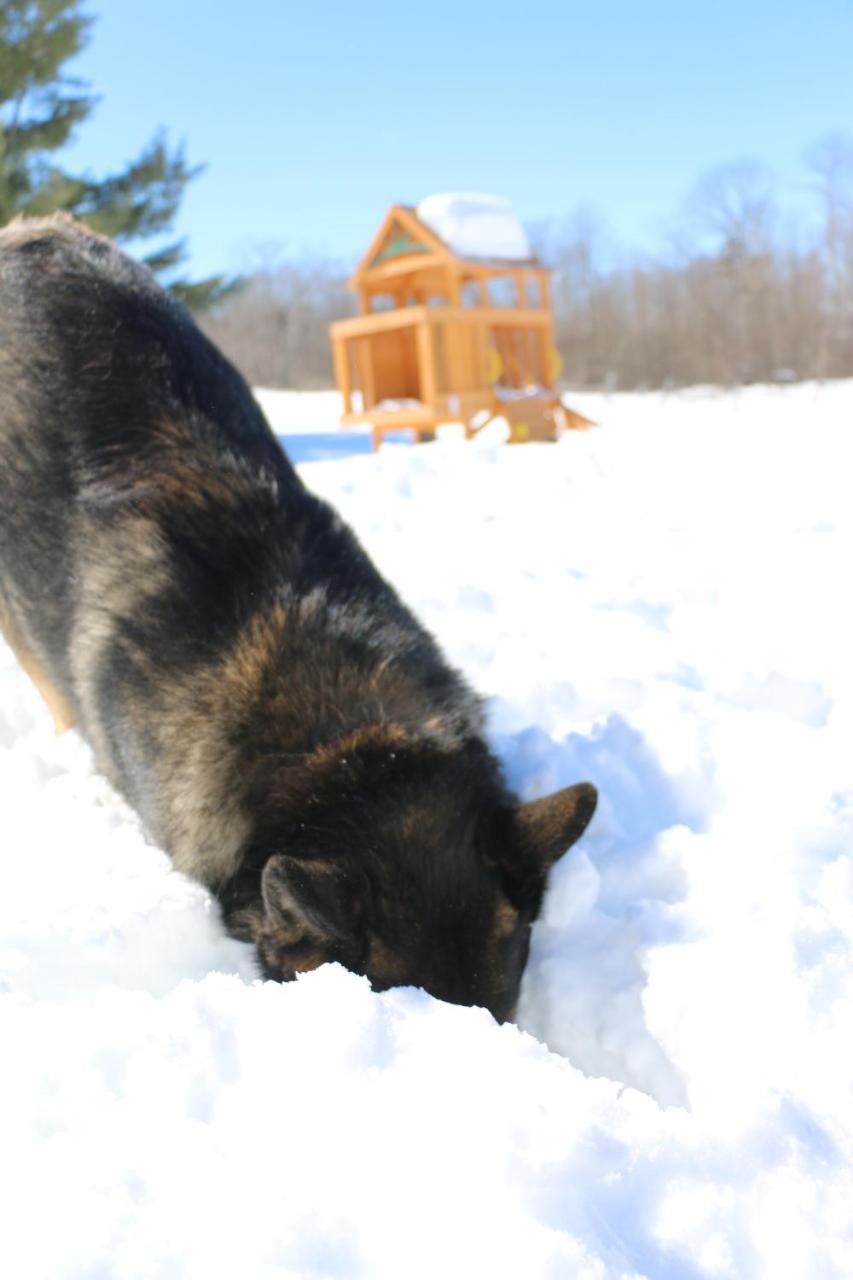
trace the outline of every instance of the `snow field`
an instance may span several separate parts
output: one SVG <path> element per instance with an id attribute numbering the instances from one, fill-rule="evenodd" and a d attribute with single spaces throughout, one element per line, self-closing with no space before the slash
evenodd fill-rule
<path id="1" fill-rule="evenodd" d="M 54 741 L 42 706 L 4 649 L 0 656 L 0 1273 L 22 1278 L 309 1278 L 532 1277 L 538 1278 L 849 1277 L 853 1272 L 853 1094 L 848 1063 L 853 989 L 853 686 L 847 592 L 853 537 L 849 495 L 853 384 L 569 399 L 604 427 L 551 446 L 439 443 L 302 465 L 307 483 L 335 503 L 378 563 L 487 699 L 491 739 L 524 798 L 587 777 L 600 787 L 600 809 L 586 837 L 555 868 L 524 986 L 518 1029 L 405 989 L 375 996 L 361 979 L 330 966 L 285 987 L 256 981 L 249 949 L 224 937 L 211 901 L 143 840 L 133 816 L 92 771 L 86 747 L 73 735 Z M 335 398 L 264 393 L 264 407 L 283 436 L 335 430 Z"/>

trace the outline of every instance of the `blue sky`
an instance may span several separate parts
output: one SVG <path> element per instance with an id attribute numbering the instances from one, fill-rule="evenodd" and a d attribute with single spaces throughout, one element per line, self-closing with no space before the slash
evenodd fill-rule
<path id="1" fill-rule="evenodd" d="M 91 0 L 86 9 L 97 19 L 89 46 L 72 67 L 103 97 L 97 112 L 83 127 L 67 160 L 100 174 L 133 157 L 160 125 L 186 144 L 190 160 L 208 165 L 186 196 L 177 230 L 189 238 L 194 273 L 248 268 L 265 246 L 281 246 L 284 252 L 314 251 L 352 263 L 366 246 L 388 205 L 445 190 L 491 191 L 509 197 L 523 221 L 561 217 L 582 204 L 596 208 L 620 242 L 654 249 L 696 179 L 718 164 L 748 156 L 765 162 L 795 195 L 806 145 L 829 130 L 853 133 L 853 0 L 718 0 L 713 4 L 651 0 L 640 2 L 435 0 L 386 3 L 327 0 Z"/>

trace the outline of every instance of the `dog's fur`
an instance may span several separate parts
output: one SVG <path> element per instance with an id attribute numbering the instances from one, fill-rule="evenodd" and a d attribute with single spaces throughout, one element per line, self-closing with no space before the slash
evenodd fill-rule
<path id="1" fill-rule="evenodd" d="M 136 808 L 148 832 L 180 869 L 211 887 L 232 933 L 255 942 L 264 973 L 282 980 L 334 958 L 383 987 L 411 982 L 454 1002 L 483 1004 L 501 1019 L 512 1012 L 548 868 L 583 831 L 595 807 L 595 788 L 583 783 L 542 801 L 518 807 L 483 741 L 479 703 L 330 508 L 306 490 L 282 452 L 243 380 L 150 275 L 106 241 L 65 217 L 15 222 L 0 233 L 0 627 L 47 700 L 60 729 L 74 722 L 92 746 L 99 767 Z"/>

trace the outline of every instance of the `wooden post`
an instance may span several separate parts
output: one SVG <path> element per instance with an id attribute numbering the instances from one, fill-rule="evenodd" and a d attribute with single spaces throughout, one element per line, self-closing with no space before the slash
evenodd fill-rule
<path id="1" fill-rule="evenodd" d="M 543 325 L 539 331 L 539 342 L 540 358 L 542 366 L 542 380 L 543 386 L 549 389 L 554 389 L 556 381 L 552 373 L 552 352 L 554 348 L 553 317 L 551 306 L 550 273 L 545 270 L 539 271 L 541 309 L 547 317 L 547 323 Z"/>
<path id="2" fill-rule="evenodd" d="M 523 329 L 524 357 L 523 384 L 525 388 L 539 382 L 537 376 L 537 357 L 535 353 L 537 338 L 533 329 Z"/>
<path id="3" fill-rule="evenodd" d="M 446 317 L 442 317 L 444 332 L 444 347 L 448 381 L 447 391 L 450 406 L 469 388 L 467 373 L 467 346 L 463 346 L 463 342 L 467 335 L 464 331 L 459 314 L 461 307 L 461 284 L 459 271 L 451 264 L 447 270 L 447 280 L 448 306 Z M 458 410 L 449 410 L 455 417 Z"/>
<path id="4" fill-rule="evenodd" d="M 363 400 L 363 412 L 375 406 L 375 384 L 373 366 L 371 343 L 369 338 L 358 339 L 356 347 L 358 368 Z"/>
<path id="5" fill-rule="evenodd" d="M 471 325 L 477 384 L 477 389 L 486 389 L 493 390 L 489 375 L 489 334 L 486 324 Z"/>
<path id="6" fill-rule="evenodd" d="M 551 354 L 552 342 L 548 326 L 541 326 L 538 331 L 538 342 L 541 371 L 541 384 L 547 389 L 553 389 L 553 379 L 551 371 Z"/>
<path id="7" fill-rule="evenodd" d="M 434 349 L 430 324 L 427 318 L 418 323 L 416 331 L 416 339 L 420 392 L 420 398 L 423 404 L 435 409 L 436 389 L 436 383 L 434 361 Z"/>
<path id="8" fill-rule="evenodd" d="M 352 415 L 352 388 L 348 345 L 345 340 L 336 337 L 333 341 L 333 357 L 336 382 L 342 397 L 344 415 Z"/>
<path id="9" fill-rule="evenodd" d="M 519 388 L 523 388 L 530 380 L 528 373 L 529 366 L 527 340 L 529 331 L 523 327 L 519 327 L 515 332 L 515 345 L 518 363 L 518 382 Z"/>
<path id="10" fill-rule="evenodd" d="M 499 350 L 504 364 L 507 385 L 515 389 L 520 386 L 517 335 L 519 331 L 515 328 L 501 328 L 498 332 L 500 336 L 499 341 Z"/>

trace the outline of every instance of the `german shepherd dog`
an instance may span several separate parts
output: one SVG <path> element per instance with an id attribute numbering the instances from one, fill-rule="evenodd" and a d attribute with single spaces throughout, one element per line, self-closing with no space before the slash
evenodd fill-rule
<path id="1" fill-rule="evenodd" d="M 595 788 L 583 782 L 536 802 L 518 805 L 484 742 L 479 702 L 331 508 L 307 491 L 284 454 L 242 378 L 147 271 L 69 217 L 16 221 L 0 233 L 0 628 L 63 730 L 75 723 L 93 749 L 97 766 L 135 808 L 149 837 L 170 854 L 176 867 L 211 888 L 230 933 L 254 943 L 263 975 L 282 981 L 332 960 L 366 976 L 376 989 L 411 983 L 454 1003 L 484 1005 L 500 1021 L 512 1015 L 549 866 L 582 834 L 596 806 Z"/>

